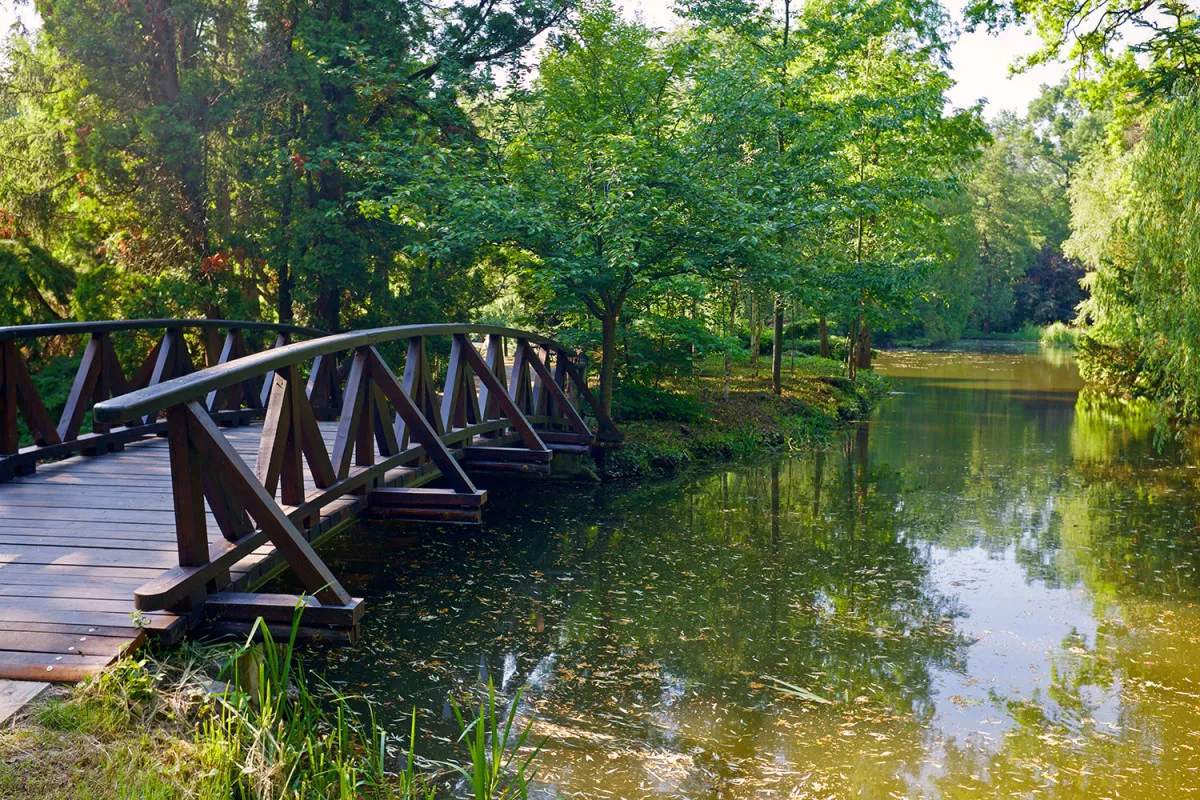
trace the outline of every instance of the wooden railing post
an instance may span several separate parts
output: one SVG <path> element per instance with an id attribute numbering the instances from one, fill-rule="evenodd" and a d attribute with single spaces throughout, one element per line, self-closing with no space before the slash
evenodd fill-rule
<path id="1" fill-rule="evenodd" d="M 209 558 L 205 505 L 203 486 L 203 468 L 199 452 L 189 435 L 188 414 L 185 406 L 175 406 L 167 410 L 167 434 L 179 562 L 184 567 L 199 566 L 207 562 Z"/>
<path id="2" fill-rule="evenodd" d="M 16 360 L 19 356 L 15 342 L 9 341 L 0 342 L 0 456 L 14 454 L 19 450 L 18 407 L 17 392 L 17 369 Z"/>

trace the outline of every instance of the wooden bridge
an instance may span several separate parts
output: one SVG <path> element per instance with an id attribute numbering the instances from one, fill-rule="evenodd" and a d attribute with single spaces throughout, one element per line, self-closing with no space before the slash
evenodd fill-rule
<path id="1" fill-rule="evenodd" d="M 286 627 L 300 597 L 251 593 L 258 583 L 281 568 L 291 568 L 306 587 L 304 622 L 314 636 L 354 637 L 363 599 L 351 597 L 314 550 L 311 542 L 361 515 L 453 522 L 478 522 L 486 496 L 472 478 L 485 473 L 548 474 L 555 458 L 584 455 L 597 441 L 616 434 L 587 385 L 576 354 L 551 339 L 512 329 L 454 324 L 381 328 L 334 335 L 292 326 L 221 320 L 138 320 L 0 328 L 0 678 L 73 681 L 94 673 L 153 634 L 174 638 L 201 624 L 217 632 L 242 629 L 256 617 Z M 74 341 L 83 355 L 59 421 L 53 421 L 28 372 L 27 355 L 33 349 L 68 351 Z M 212 366 L 195 370 L 192 352 L 205 344 Z M 270 346 L 252 354 L 247 340 L 265 337 Z M 401 379 L 390 368 L 384 353 L 404 362 Z M 579 409 L 589 405 L 594 431 Z M 122 360 L 139 363 L 130 373 Z"/>

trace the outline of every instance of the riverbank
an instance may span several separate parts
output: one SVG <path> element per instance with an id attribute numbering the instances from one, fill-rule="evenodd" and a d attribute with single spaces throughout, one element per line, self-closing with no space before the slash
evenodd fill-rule
<path id="1" fill-rule="evenodd" d="M 116 663 L 96 677 L 74 687 L 53 687 L 24 709 L 0 734 L 0 797 L 105 800 L 180 798 L 271 800 L 386 798 L 393 800 L 431 800 L 440 789 L 462 780 L 477 800 L 524 795 L 536 753 L 513 713 L 521 694 L 507 710 L 498 704 L 491 686 L 458 692 L 448 700 L 460 727 L 461 758 L 444 762 L 418 758 L 413 748 L 422 735 L 414 716 L 403 730 L 384 730 L 364 697 L 343 693 L 308 675 L 290 643 L 273 643 L 267 634 L 265 643 L 183 644 L 158 653 L 151 648 Z"/>
<path id="2" fill-rule="evenodd" d="M 845 378 L 843 363 L 811 356 L 792 358 L 785 356 L 780 397 L 772 393 L 769 359 L 762 359 L 757 368 L 745 361 L 734 364 L 728 396 L 725 392 L 725 365 L 719 358 L 701 363 L 695 376 L 662 382 L 658 388 L 618 394 L 616 405 L 617 422 L 625 437 L 621 447 L 606 453 L 600 472 L 608 480 L 651 477 L 676 473 L 691 465 L 747 456 L 764 451 L 797 451 L 824 446 L 835 432 L 854 420 L 864 419 L 887 394 L 889 381 L 869 370 L 861 370 L 856 384 Z"/>

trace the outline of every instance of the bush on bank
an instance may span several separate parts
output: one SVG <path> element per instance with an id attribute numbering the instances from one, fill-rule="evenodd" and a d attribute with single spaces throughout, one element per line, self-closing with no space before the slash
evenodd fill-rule
<path id="1" fill-rule="evenodd" d="M 844 364 L 827 358 L 785 355 L 781 397 L 771 393 L 770 362 L 763 359 L 757 368 L 744 361 L 735 364 L 728 397 L 724 392 L 724 363 L 718 359 L 704 362 L 694 377 L 655 387 L 622 387 L 613 400 L 617 423 L 626 437 L 621 447 L 606 453 L 600 470 L 607 480 L 671 474 L 694 464 L 748 456 L 767 450 L 802 450 L 824 445 L 847 422 L 866 417 L 888 390 L 888 380 L 868 370 L 861 371 L 856 384 L 844 378 Z"/>

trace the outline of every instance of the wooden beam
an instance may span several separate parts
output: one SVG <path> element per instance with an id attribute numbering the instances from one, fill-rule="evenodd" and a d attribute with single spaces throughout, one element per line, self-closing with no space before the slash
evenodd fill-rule
<path id="1" fill-rule="evenodd" d="M 508 387 L 505 357 L 505 340 L 503 336 L 492 334 L 487 336 L 486 366 L 488 371 L 496 377 L 496 381 L 490 383 L 481 380 L 480 397 L 480 403 L 484 420 L 496 419 L 503 416 L 497 397 L 499 395 L 508 396 Z M 492 391 L 491 386 L 498 384 L 500 388 L 497 393 Z"/>
<path id="2" fill-rule="evenodd" d="M 19 356 L 15 341 L 0 342 L 0 455 L 14 454 L 18 452 L 20 443 L 19 439 L 16 360 Z"/>
<path id="3" fill-rule="evenodd" d="M 405 421 L 406 429 L 413 439 L 423 446 L 430 458 L 455 490 L 461 493 L 474 493 L 476 488 L 441 439 L 439 434 L 405 391 L 375 349 L 371 347 L 366 349 L 371 376 L 397 412 Z"/>
<path id="4" fill-rule="evenodd" d="M 61 443 L 57 430 L 34 385 L 26 363 L 13 342 L 5 342 L 5 349 L 12 348 L 8 354 L 0 357 L 7 364 L 11 361 L 11 366 L 15 371 L 16 402 L 36 445 L 43 446 Z M 2 366 L 0 370 L 7 370 L 8 366 Z"/>
<path id="5" fill-rule="evenodd" d="M 530 349 L 527 356 L 529 364 L 540 380 L 540 384 L 557 407 L 566 417 L 570 425 L 578 434 L 591 434 L 590 430 L 581 416 L 568 399 L 563 389 L 554 378 L 543 361 Z M 563 357 L 560 353 L 559 359 L 561 364 Z"/>
<path id="6" fill-rule="evenodd" d="M 271 392 L 268 399 L 266 416 L 260 437 L 254 473 L 258 481 L 272 497 L 276 494 L 280 477 L 285 468 L 284 462 L 287 440 L 292 430 L 291 414 L 292 407 L 288 393 L 288 382 L 282 374 L 275 372 L 272 378 Z"/>
<path id="7" fill-rule="evenodd" d="M 361 620 L 365 607 L 361 598 L 354 598 L 346 605 L 324 605 L 314 597 L 306 595 L 230 592 L 221 592 L 212 595 L 206 599 L 205 612 L 210 619 L 232 619 L 252 622 L 260 616 L 267 622 L 289 624 L 293 621 L 297 608 L 301 609 L 301 623 L 307 625 L 327 625 L 350 628 Z"/>
<path id="8" fill-rule="evenodd" d="M 370 411 L 365 407 L 369 396 L 367 354 L 360 350 L 353 354 L 344 392 L 342 410 L 339 420 L 331 460 L 336 476 L 341 480 L 349 475 L 356 444 L 359 439 L 359 428 L 363 423 L 364 411 Z"/>
<path id="9" fill-rule="evenodd" d="M 88 400 L 92 397 L 100 372 L 103 356 L 102 350 L 103 336 L 95 333 L 89 339 L 57 428 L 58 437 L 64 442 L 77 438 L 85 414 L 88 408 Z"/>
<path id="10" fill-rule="evenodd" d="M 352 599 L 284 511 L 277 505 L 206 412 L 198 401 L 187 404 L 189 433 L 197 448 L 209 462 L 209 466 L 244 504 L 250 514 L 309 591 L 326 604 L 346 605 Z"/>
<path id="11" fill-rule="evenodd" d="M 202 470 L 200 454 L 189 434 L 189 423 L 187 409 L 176 405 L 168 410 L 167 420 L 174 512 L 178 550 L 178 562 L 180 566 L 192 567 L 207 563 L 209 558 Z"/>
<path id="12" fill-rule="evenodd" d="M 494 398 L 503 413 L 510 421 L 526 447 L 532 450 L 543 451 L 547 450 L 542 440 L 514 398 L 504 391 L 503 385 L 487 366 L 483 359 L 471 344 L 466 341 L 467 347 L 462 351 L 471 367 L 483 384 L 489 388 L 489 398 Z"/>

